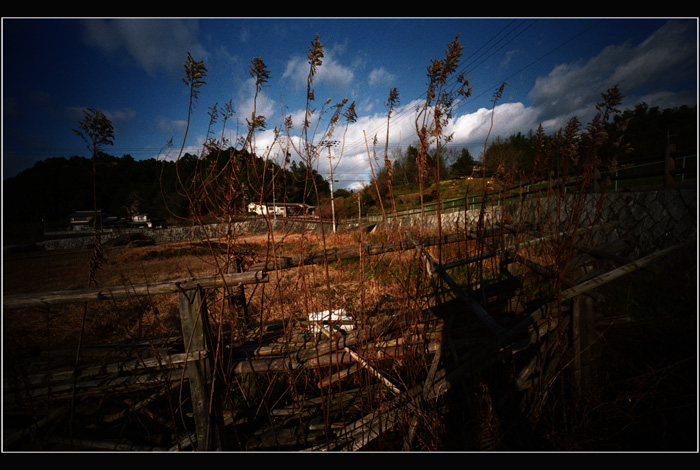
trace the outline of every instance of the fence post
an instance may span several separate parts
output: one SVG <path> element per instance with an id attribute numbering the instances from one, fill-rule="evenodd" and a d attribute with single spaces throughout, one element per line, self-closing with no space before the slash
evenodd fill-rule
<path id="1" fill-rule="evenodd" d="M 584 394 L 591 390 L 591 387 L 594 381 L 594 354 L 592 349 L 596 339 L 595 326 L 595 309 L 594 300 L 585 294 L 576 296 L 574 300 L 573 311 L 573 340 L 575 364 L 575 378 L 578 392 Z"/>
<path id="2" fill-rule="evenodd" d="M 664 189 L 671 189 L 675 186 L 674 178 L 672 172 L 675 168 L 675 162 L 670 153 L 674 152 L 676 147 L 675 144 L 667 144 L 666 149 L 665 156 L 664 185 Z"/>
<path id="3" fill-rule="evenodd" d="M 185 375 L 188 379 L 195 423 L 197 439 L 196 450 L 222 450 L 225 445 L 223 419 L 216 398 L 211 402 L 212 370 L 211 357 L 208 353 L 205 336 L 206 308 L 202 287 L 186 291 L 182 289 L 179 293 L 179 303 L 181 324 L 183 335 L 185 351 L 191 359 L 187 360 L 185 366 Z"/>
<path id="4" fill-rule="evenodd" d="M 246 327 L 250 321 L 246 300 L 244 288 L 242 284 L 235 286 L 228 287 L 229 301 L 230 305 L 233 311 L 242 313 Z M 235 258 L 228 267 L 228 273 L 241 273 L 242 271 L 241 267 Z"/>

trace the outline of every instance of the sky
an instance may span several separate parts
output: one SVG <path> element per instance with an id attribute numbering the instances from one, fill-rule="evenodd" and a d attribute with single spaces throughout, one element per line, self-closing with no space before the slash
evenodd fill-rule
<path id="1" fill-rule="evenodd" d="M 333 105 L 345 99 L 356 104 L 357 121 L 348 125 L 342 120 L 330 139 L 339 142 L 331 150 L 335 187 L 355 189 L 371 181 L 368 153 L 376 152 L 382 162 L 387 131 L 387 101 L 392 88 L 399 92 L 399 103 L 392 112 L 389 129 L 389 157 L 417 142 L 415 111 L 425 97 L 428 65 L 444 57 L 448 44 L 457 38 L 463 47 L 458 69 L 471 79 L 472 95 L 455 103 L 449 129 L 455 151 L 465 147 L 479 160 L 486 143 L 521 132 L 525 134 L 541 125 L 547 133 L 554 133 L 575 116 L 585 124 L 594 115 L 602 94 L 617 84 L 624 97 L 622 109 L 631 109 L 641 102 L 662 109 L 697 105 L 697 68 L 698 18 L 520 18 L 3 18 L 2 149 L 3 180 L 49 157 L 91 156 L 82 139 L 74 132 L 86 108 L 101 110 L 114 125 L 114 141 L 102 151 L 118 157 L 174 159 L 181 151 L 199 155 L 209 127 L 211 109 L 231 104 L 235 113 L 222 132 L 231 140 L 242 134 L 253 107 L 254 85 L 249 70 L 252 59 L 261 58 L 270 76 L 256 100 L 257 114 L 266 116 L 267 129 L 256 134 L 256 153 L 280 161 L 282 139 L 274 140 L 274 128 L 282 129 L 285 117 L 293 118 L 292 139 L 297 139 L 305 107 L 309 48 L 318 33 L 325 55 L 314 79 L 314 121 L 329 117 L 320 111 L 328 98 Z M 187 134 L 188 89 L 182 80 L 187 52 L 207 69 Z M 317 159 L 318 171 L 330 180 L 330 164 L 327 158 Z M 494 92 L 505 82 L 502 96 L 494 101 Z M 213 128 L 221 133 L 221 118 Z"/>

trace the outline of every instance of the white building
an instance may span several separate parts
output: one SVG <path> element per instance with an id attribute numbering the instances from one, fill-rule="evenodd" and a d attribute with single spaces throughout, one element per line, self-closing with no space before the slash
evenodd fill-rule
<path id="1" fill-rule="evenodd" d="M 247 205 L 247 211 L 260 215 L 267 215 L 283 217 L 315 217 L 315 211 L 316 207 L 301 203 L 267 203 L 261 204 L 252 202 Z"/>
<path id="2" fill-rule="evenodd" d="M 148 214 L 142 213 L 140 214 L 133 215 L 132 220 L 132 225 L 137 226 L 145 226 L 149 228 L 152 228 L 152 222 L 149 218 Z"/>

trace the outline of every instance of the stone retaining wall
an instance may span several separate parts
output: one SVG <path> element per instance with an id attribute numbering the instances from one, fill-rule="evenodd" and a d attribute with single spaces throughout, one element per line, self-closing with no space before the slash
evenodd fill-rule
<path id="1" fill-rule="evenodd" d="M 485 208 L 484 217 L 486 226 L 501 219 L 503 212 L 508 223 L 527 223 L 538 226 L 543 230 L 555 227 L 550 223 L 559 220 L 559 227 L 565 227 L 574 217 L 582 227 L 610 222 L 619 222 L 616 228 L 597 234 L 603 240 L 623 238 L 632 242 L 635 255 L 643 255 L 695 236 L 697 228 L 697 193 L 695 189 L 669 190 L 611 193 L 604 195 L 596 194 L 586 195 L 581 205 L 577 206 L 576 196 L 569 196 L 562 200 L 551 198 L 526 200 L 523 204 L 506 206 L 506 210 L 497 206 Z M 159 243 L 201 240 L 207 235 L 213 239 L 224 235 L 225 226 L 213 224 L 202 227 L 174 227 L 162 229 L 144 229 L 131 231 L 141 232 Z M 234 224 L 235 233 L 263 233 L 269 230 L 284 230 L 289 232 L 316 231 L 321 229 L 323 223 L 317 222 L 254 218 Z M 448 233 L 475 227 L 480 214 L 479 209 L 441 214 L 443 231 Z M 48 240 L 40 244 L 45 250 L 79 248 L 91 244 L 92 236 L 56 240 Z M 413 227 L 420 222 L 420 215 L 393 222 L 392 227 L 402 229 Z M 424 227 L 429 230 L 437 226 L 437 216 L 431 215 L 424 218 Z M 104 233 L 102 240 L 106 243 L 128 231 Z M 339 224 L 338 231 L 357 230 L 357 224 Z M 331 225 L 327 222 L 323 228 L 330 233 Z"/>
<path id="2" fill-rule="evenodd" d="M 486 226 L 505 217 L 505 221 L 517 227 L 533 227 L 543 233 L 549 234 L 562 231 L 573 232 L 573 227 L 584 227 L 612 223 L 617 223 L 614 227 L 592 233 L 593 245 L 623 238 L 630 246 L 630 255 L 634 259 L 695 237 L 697 233 L 697 191 L 693 189 L 677 190 L 663 190 L 584 195 L 581 200 L 575 195 L 569 195 L 562 199 L 553 197 L 527 200 L 520 204 L 507 205 L 505 211 L 499 206 L 484 208 L 484 222 Z M 441 215 L 443 231 L 448 233 L 475 227 L 478 221 L 480 209 L 448 213 Z M 426 229 L 434 229 L 437 225 L 437 216 L 430 216 L 423 221 Z M 399 221 L 396 226 L 403 228 L 419 222 L 419 217 Z"/>
<path id="3" fill-rule="evenodd" d="M 211 238 L 218 238 L 226 235 L 227 226 L 218 224 L 211 224 L 203 226 L 175 227 L 152 229 L 143 228 L 139 229 L 106 230 L 102 232 L 101 239 L 104 245 L 126 234 L 142 234 L 152 239 L 157 243 L 162 243 L 196 241 Z M 270 226 L 273 231 L 284 230 L 290 232 L 313 231 L 320 230 L 321 222 L 285 220 L 270 220 L 270 225 L 262 218 L 252 218 L 233 225 L 233 229 L 237 234 L 246 233 L 266 233 Z M 71 236 L 49 240 L 37 244 L 46 250 L 69 249 L 75 249 L 87 246 L 93 242 L 94 236 L 88 232 L 84 236 Z M 331 223 L 326 223 L 326 230 L 332 230 Z"/>

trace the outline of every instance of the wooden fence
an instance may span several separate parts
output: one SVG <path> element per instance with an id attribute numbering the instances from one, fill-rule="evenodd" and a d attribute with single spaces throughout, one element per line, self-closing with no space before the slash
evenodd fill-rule
<path id="1" fill-rule="evenodd" d="M 168 362 L 170 367 L 183 367 L 189 385 L 196 429 L 196 442 L 200 450 L 222 449 L 224 432 L 221 411 L 211 391 L 212 374 L 211 353 L 205 334 L 207 322 L 204 298 L 206 289 L 225 288 L 235 290 L 245 285 L 264 283 L 268 281 L 268 275 L 263 272 L 248 272 L 209 277 L 185 278 L 156 283 L 137 285 L 130 285 L 12 295 L 3 297 L 3 306 L 6 311 L 27 308 L 86 302 L 124 299 L 147 296 L 177 293 L 179 298 L 179 311 L 183 341 L 186 346 L 184 354 L 169 357 Z M 117 365 L 110 368 L 99 367 L 95 374 L 118 373 L 127 370 L 136 370 L 163 365 L 156 357 L 149 360 Z M 52 376 L 53 382 L 71 378 L 72 373 L 62 375 L 59 373 Z M 26 434 L 27 430 L 5 439 L 5 444 L 10 443 Z M 90 377 L 94 371 L 81 371 L 82 377 Z M 28 395 L 41 395 L 41 391 L 33 390 Z M 54 385 L 51 389 L 54 393 L 58 390 Z M 79 441 L 72 444 L 80 445 Z"/>
<path id="2" fill-rule="evenodd" d="M 427 274 L 447 311 L 443 316 L 428 311 L 418 320 L 424 325 L 423 342 L 413 343 L 412 351 L 432 357 L 427 375 L 418 386 L 406 389 L 390 379 L 379 365 L 381 361 L 405 355 L 409 340 L 397 326 L 403 321 L 391 316 L 363 325 L 346 334 L 336 330 L 332 320 L 329 329 L 320 328 L 326 338 L 304 339 L 297 343 L 258 345 L 254 355 L 234 361 L 233 368 L 237 374 L 259 374 L 310 367 L 333 366 L 328 376 L 319 383 L 320 388 L 339 381 L 361 369 L 367 371 L 393 395 L 374 409 L 354 417 L 349 413 L 348 395 L 364 393 L 360 390 L 331 391 L 322 404 L 306 402 L 301 406 L 275 408 L 269 404 L 270 425 L 250 437 L 247 448 L 261 449 L 281 447 L 309 450 L 355 450 L 363 448 L 408 419 L 408 431 L 403 440 L 403 450 L 410 449 L 417 432 L 419 411 L 432 399 L 443 396 L 451 389 L 490 364 L 520 355 L 515 381 L 520 390 L 529 389 L 535 377 L 540 377 L 552 364 L 542 363 L 542 351 L 551 349 L 550 334 L 565 324 L 572 328 L 572 343 L 579 387 L 591 382 L 591 362 L 586 357 L 594 340 L 592 303 L 583 295 L 612 280 L 641 268 L 680 246 L 674 246 L 633 261 L 628 261 L 603 247 L 588 248 L 576 245 L 584 258 L 575 278 L 565 279 L 565 289 L 553 296 L 545 296 L 535 309 L 520 308 L 507 314 L 477 300 L 482 286 L 476 290 L 460 286 L 449 272 L 456 268 L 495 257 L 546 276 L 549 269 L 519 255 L 523 249 L 547 242 L 549 237 L 532 237 L 516 243 L 496 245 L 497 237 L 492 240 L 491 248 L 473 257 L 441 264 L 429 253 L 428 247 L 484 236 L 469 231 L 419 240 L 408 231 L 403 241 L 327 252 L 257 264 L 247 272 L 216 277 L 190 278 L 154 284 L 5 296 L 2 305 L 13 314 L 21 308 L 161 294 L 178 294 L 184 353 L 169 357 L 170 364 L 184 367 L 184 376 L 189 383 L 196 428 L 195 436 L 186 436 L 197 450 L 228 450 L 226 423 L 219 396 L 213 388 L 212 351 L 206 333 L 206 289 L 233 288 L 268 282 L 268 271 L 397 251 L 417 250 L 425 264 Z M 46 416 L 26 429 L 4 438 L 7 445 L 51 422 L 52 416 Z M 619 263 L 605 272 L 592 271 L 586 267 L 594 256 Z M 133 368 L 143 368 L 158 362 L 155 358 L 127 365 L 113 365 L 113 372 Z M 556 306 L 576 298 L 567 316 L 551 315 Z M 459 324 L 471 319 L 480 326 L 465 328 L 478 336 L 461 337 Z M 576 236 L 610 228 L 606 224 L 579 229 Z M 292 416 L 282 427 L 273 423 L 272 416 Z M 81 378 L 105 373 L 105 366 L 96 371 L 81 370 Z M 299 425 L 298 413 L 303 413 L 303 431 L 287 424 L 292 421 Z M 341 415 L 329 412 L 337 406 L 346 407 Z M 510 278 L 521 283 L 524 277 L 521 271 Z M 63 378 L 75 378 L 76 371 L 68 371 Z M 317 421 L 322 412 L 324 423 L 315 429 Z M 28 391 L 29 396 L 40 396 L 41 390 Z M 115 444 L 112 449 L 135 450 Z M 69 380 L 65 386 L 70 388 L 76 383 Z M 467 351 L 459 348 L 465 343 L 469 345 Z M 181 441 L 174 449 L 186 447 Z"/>

